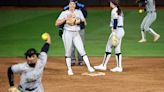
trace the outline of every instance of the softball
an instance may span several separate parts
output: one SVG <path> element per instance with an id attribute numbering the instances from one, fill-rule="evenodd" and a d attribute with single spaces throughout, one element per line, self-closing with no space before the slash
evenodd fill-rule
<path id="1" fill-rule="evenodd" d="M 143 13 L 145 11 L 143 9 L 139 9 L 139 13 Z"/>
<path id="2" fill-rule="evenodd" d="M 47 34 L 48 33 L 43 33 L 41 36 L 42 40 L 46 41 L 48 39 Z"/>

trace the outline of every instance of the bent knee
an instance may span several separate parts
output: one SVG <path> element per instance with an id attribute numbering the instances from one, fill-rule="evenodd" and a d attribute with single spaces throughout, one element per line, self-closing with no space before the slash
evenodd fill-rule
<path id="1" fill-rule="evenodd" d="M 148 26 L 144 26 L 144 31 L 149 31 L 150 28 Z"/>

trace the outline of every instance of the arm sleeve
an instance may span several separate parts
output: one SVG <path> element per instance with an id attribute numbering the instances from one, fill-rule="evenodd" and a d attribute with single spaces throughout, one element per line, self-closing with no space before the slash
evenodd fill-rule
<path id="1" fill-rule="evenodd" d="M 8 76 L 9 84 L 10 86 L 14 86 L 14 75 L 12 70 L 10 66 L 8 69 Z"/>
<path id="2" fill-rule="evenodd" d="M 113 29 L 117 29 L 118 19 L 114 19 L 113 22 Z"/>
<path id="3" fill-rule="evenodd" d="M 42 48 L 41 51 L 42 52 L 46 52 L 47 53 L 49 49 L 49 43 L 45 43 Z"/>

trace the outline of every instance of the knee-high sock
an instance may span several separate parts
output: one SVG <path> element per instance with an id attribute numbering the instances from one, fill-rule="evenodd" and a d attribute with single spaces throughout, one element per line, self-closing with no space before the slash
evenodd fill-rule
<path id="1" fill-rule="evenodd" d="M 102 65 L 106 67 L 110 58 L 111 54 L 110 52 L 106 52 L 104 56 L 104 58 L 102 64 Z"/>
<path id="2" fill-rule="evenodd" d="M 141 32 L 141 36 L 143 40 L 147 40 L 145 39 L 146 37 L 146 33 L 143 29 Z"/>
<path id="3" fill-rule="evenodd" d="M 84 54 L 83 59 L 85 63 L 88 68 L 91 67 L 89 60 L 87 55 L 85 55 Z"/>
<path id="4" fill-rule="evenodd" d="M 150 28 L 149 30 L 149 34 L 150 33 L 154 36 L 158 35 L 157 34 L 154 30 Z"/>
<path id="5" fill-rule="evenodd" d="M 71 65 L 71 58 L 66 57 L 66 63 L 68 70 L 72 70 Z"/>
<path id="6" fill-rule="evenodd" d="M 120 53 L 116 53 L 118 54 L 115 54 L 117 66 L 118 67 L 122 68 L 122 54 Z"/>

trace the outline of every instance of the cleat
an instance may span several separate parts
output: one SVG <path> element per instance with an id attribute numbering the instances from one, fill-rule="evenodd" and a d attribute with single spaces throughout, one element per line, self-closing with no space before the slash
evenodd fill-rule
<path id="1" fill-rule="evenodd" d="M 102 65 L 94 66 L 95 69 L 99 70 L 103 70 L 103 71 L 107 70 L 107 68 L 101 64 Z"/>
<path id="2" fill-rule="evenodd" d="M 137 42 L 142 43 L 143 43 L 147 41 L 144 39 L 142 39 Z"/>
<path id="3" fill-rule="evenodd" d="M 109 70 L 112 72 L 122 72 L 123 70 L 123 69 L 119 67 L 115 67 L 115 68 Z"/>
<path id="4" fill-rule="evenodd" d="M 73 70 L 68 70 L 68 75 L 73 75 L 75 74 L 71 71 Z"/>
<path id="5" fill-rule="evenodd" d="M 89 68 L 88 69 L 88 70 L 90 73 L 95 72 L 95 69 L 91 67 Z"/>
<path id="6" fill-rule="evenodd" d="M 155 37 L 154 35 L 154 42 L 156 42 L 160 37 L 160 35 L 158 33 Z"/>
<path id="7" fill-rule="evenodd" d="M 79 61 L 78 64 L 78 66 L 83 66 L 83 62 L 81 61 Z"/>

